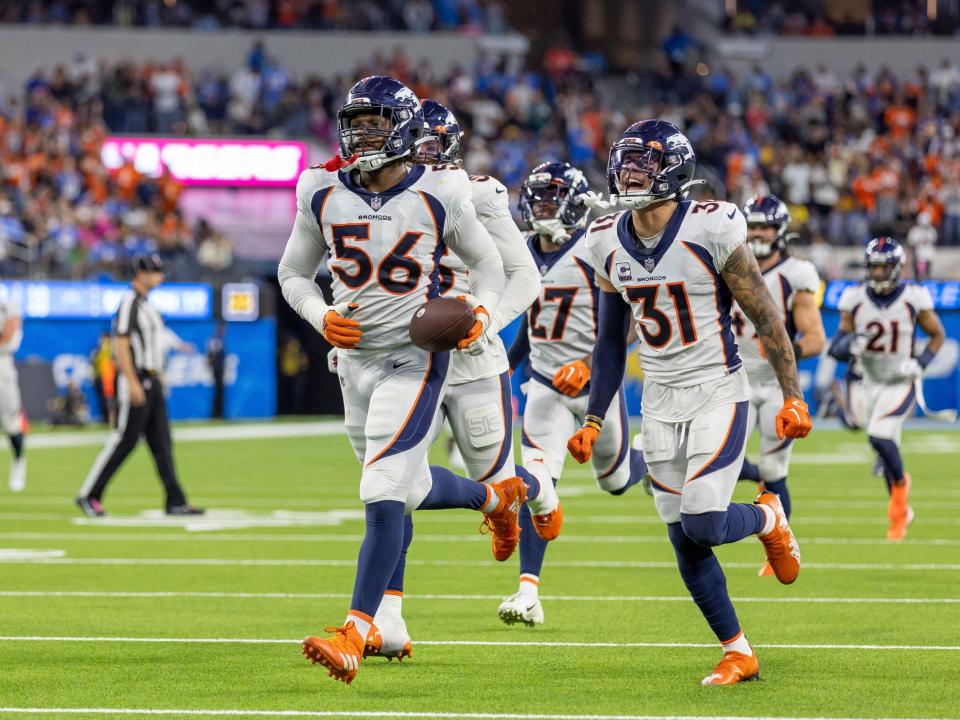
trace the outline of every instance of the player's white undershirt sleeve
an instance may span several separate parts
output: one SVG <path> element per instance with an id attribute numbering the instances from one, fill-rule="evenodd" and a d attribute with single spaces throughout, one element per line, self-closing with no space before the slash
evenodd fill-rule
<path id="1" fill-rule="evenodd" d="M 541 287 L 541 278 L 534 260 L 523 237 L 510 215 L 487 221 L 484 226 L 494 242 L 501 257 L 506 280 L 505 286 L 495 313 L 491 320 L 489 331 L 494 334 L 498 333 L 517 317 L 526 311 L 539 295 Z"/>
<path id="2" fill-rule="evenodd" d="M 324 318 L 329 309 L 315 280 L 327 248 L 316 220 L 305 213 L 301 199 L 300 187 L 298 186 L 298 209 L 294 225 L 278 267 L 278 278 L 283 296 L 291 307 L 319 332 Z"/>
<path id="3" fill-rule="evenodd" d="M 502 296 L 505 282 L 503 262 L 495 244 L 486 230 L 477 218 L 472 201 L 468 200 L 459 207 L 452 224 L 444 239 L 449 247 L 463 262 L 470 271 L 469 278 L 471 293 L 493 318 Z"/>

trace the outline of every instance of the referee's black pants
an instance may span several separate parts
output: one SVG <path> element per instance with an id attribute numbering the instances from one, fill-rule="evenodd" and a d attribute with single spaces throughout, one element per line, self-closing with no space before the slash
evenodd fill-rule
<path id="1" fill-rule="evenodd" d="M 178 481 L 172 455 L 172 442 L 163 387 L 159 377 L 145 373 L 139 377 L 145 393 L 145 403 L 137 408 L 131 404 L 126 378 L 120 374 L 117 379 L 117 396 L 118 406 L 116 430 L 98 456 L 81 490 L 81 496 L 101 500 L 106 487 L 143 435 L 153 456 L 157 471 L 165 489 L 167 509 L 186 504 L 184 492 Z"/>

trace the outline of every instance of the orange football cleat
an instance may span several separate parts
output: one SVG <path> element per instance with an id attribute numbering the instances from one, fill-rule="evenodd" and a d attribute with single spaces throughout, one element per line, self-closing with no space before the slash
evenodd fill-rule
<path id="1" fill-rule="evenodd" d="M 769 562 L 764 562 L 758 572 L 758 577 L 767 577 L 774 576 L 774 572 L 772 567 Z"/>
<path id="2" fill-rule="evenodd" d="M 364 655 L 365 644 L 364 639 L 352 621 L 340 627 L 326 627 L 325 632 L 336 633 L 330 638 L 306 637 L 302 644 L 303 655 L 313 664 L 321 664 L 327 669 L 330 676 L 347 684 L 351 683 L 356 676 Z"/>
<path id="3" fill-rule="evenodd" d="M 512 555 L 518 543 L 519 537 L 518 513 L 521 506 L 526 500 L 526 486 L 519 477 L 512 477 L 489 485 L 491 491 L 495 492 L 499 499 L 499 503 L 494 511 L 488 514 L 484 514 L 484 520 L 481 526 L 481 532 L 487 527 L 491 533 L 493 554 L 497 561 L 505 561 Z"/>
<path id="4" fill-rule="evenodd" d="M 764 491 L 755 499 L 754 504 L 767 506 L 775 513 L 775 520 L 773 529 L 765 535 L 758 536 L 764 547 L 768 561 L 774 574 L 781 583 L 788 584 L 793 583 L 799 574 L 800 566 L 800 551 L 798 543 L 790 527 L 781 503 L 776 494 L 768 491 Z"/>
<path id="5" fill-rule="evenodd" d="M 887 540 L 898 541 L 903 540 L 906 535 L 907 526 L 912 522 L 914 513 L 909 504 L 909 494 L 912 480 L 909 474 L 905 473 L 902 483 L 892 486 L 887 512 L 890 523 L 887 533 Z"/>
<path id="6" fill-rule="evenodd" d="M 759 679 L 759 663 L 755 652 L 749 656 L 739 652 L 731 650 L 724 653 L 723 657 L 714 669 L 712 674 L 702 679 L 702 686 L 727 686 L 742 682 Z"/>
<path id="7" fill-rule="evenodd" d="M 412 657 L 412 642 L 408 639 L 404 645 L 398 650 L 394 651 L 383 651 L 383 638 L 381 633 L 376 625 L 372 625 L 370 632 L 366 638 L 364 650 L 364 657 L 377 656 L 385 657 L 390 661 L 395 658 L 401 663 L 405 657 Z"/>
<path id="8" fill-rule="evenodd" d="M 532 514 L 532 521 L 535 532 L 543 541 L 551 541 L 557 538 L 560 534 L 563 522 L 563 516 L 562 505 L 558 503 L 556 509 L 550 512 L 540 515 Z"/>

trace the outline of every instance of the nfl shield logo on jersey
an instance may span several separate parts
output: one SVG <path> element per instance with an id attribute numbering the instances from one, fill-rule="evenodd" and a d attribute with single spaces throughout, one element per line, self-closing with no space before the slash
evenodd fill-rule
<path id="1" fill-rule="evenodd" d="M 632 274 L 631 267 L 629 263 L 618 263 L 617 266 L 618 277 L 621 281 L 632 280 Z"/>
<path id="2" fill-rule="evenodd" d="M 648 273 L 652 273 L 654 269 L 656 264 L 654 258 L 645 258 L 643 264 L 644 268 Z"/>
<path id="3" fill-rule="evenodd" d="M 378 196 L 376 196 L 371 199 L 370 204 L 372 210 L 376 211 L 380 209 L 382 204 L 382 199 Z"/>

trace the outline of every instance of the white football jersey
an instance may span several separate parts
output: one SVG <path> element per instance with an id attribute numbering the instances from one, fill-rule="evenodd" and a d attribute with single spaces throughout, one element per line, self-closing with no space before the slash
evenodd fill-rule
<path id="1" fill-rule="evenodd" d="M 746 240 L 746 221 L 735 204 L 719 201 L 681 201 L 656 245 L 647 249 L 634 238 L 629 210 L 604 216 L 593 221 L 587 231 L 587 248 L 597 275 L 611 283 L 630 306 L 640 340 L 639 353 L 645 376 L 662 385 L 681 388 L 704 384 L 730 375 L 742 366 L 732 327 L 732 295 L 720 273 L 732 252 Z"/>
<path id="2" fill-rule="evenodd" d="M 452 353 L 448 377 L 450 385 L 457 385 L 498 375 L 510 369 L 503 341 L 498 337 L 491 337 L 488 347 L 482 354 L 473 356 L 458 352 Z M 485 227 L 490 221 L 504 217 L 511 217 L 507 188 L 493 177 L 469 175 L 473 201 L 478 219 Z M 470 289 L 467 268 L 456 254 L 448 250 L 440 259 L 440 294 L 451 297 L 470 294 Z"/>
<path id="3" fill-rule="evenodd" d="M 446 250 L 444 239 L 456 225 L 461 213 L 471 209 L 471 188 L 466 172 L 448 165 L 427 168 L 416 165 L 402 182 L 382 193 L 373 193 L 357 185 L 348 173 L 327 171 L 320 167 L 302 172 L 297 188 L 297 200 L 302 214 L 317 221 L 323 240 L 329 251 L 328 267 L 331 272 L 334 304 L 353 302 L 359 306 L 351 317 L 358 320 L 363 331 L 359 349 L 387 349 L 410 343 L 409 324 L 414 312 L 429 298 L 438 295 L 440 280 L 440 259 Z"/>
<path id="4" fill-rule="evenodd" d="M 528 245 L 541 273 L 542 281 L 540 295 L 527 312 L 528 334 L 530 345 L 530 366 L 534 377 L 550 386 L 555 372 L 568 363 L 591 356 L 597 338 L 598 294 L 594 270 L 584 242 L 585 231 L 579 230 L 555 253 L 541 253 L 535 236 L 531 236 Z"/>
<path id="5" fill-rule="evenodd" d="M 785 256 L 776 264 L 762 274 L 778 312 L 783 316 L 788 335 L 792 342 L 798 333 L 793 321 L 793 302 L 797 292 L 811 292 L 816 293 L 819 289 L 820 281 L 815 266 L 809 261 L 789 256 Z M 776 374 L 764 355 L 760 340 L 752 323 L 735 301 L 732 312 L 734 334 L 737 340 L 743 363 L 751 381 L 759 384 L 776 381 Z"/>
<path id="6" fill-rule="evenodd" d="M 860 365 L 866 378 L 874 382 L 901 382 L 900 369 L 905 361 L 913 357 L 913 346 L 917 315 L 923 311 L 933 309 L 933 300 L 928 290 L 920 285 L 903 283 L 889 295 L 877 295 L 864 284 L 848 287 L 843 292 L 838 303 L 838 310 L 851 313 L 855 332 L 866 335 L 868 340 L 866 348 L 860 358 Z"/>
<path id="7" fill-rule="evenodd" d="M 9 317 L 20 317 L 20 311 L 16 304 L 9 300 L 0 301 L 0 330 L 6 323 Z M 23 334 L 22 325 L 19 330 L 15 333 L 7 343 L 0 345 L 0 354 L 12 355 L 19 349 L 22 341 Z"/>

